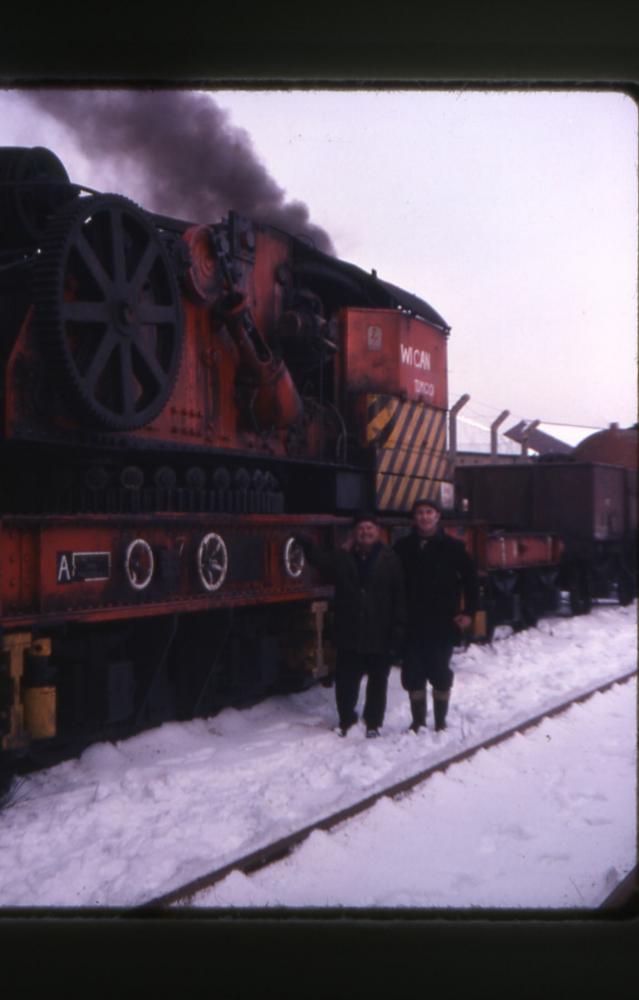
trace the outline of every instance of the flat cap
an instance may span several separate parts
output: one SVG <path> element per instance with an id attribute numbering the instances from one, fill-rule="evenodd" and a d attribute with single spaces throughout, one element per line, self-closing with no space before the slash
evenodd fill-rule
<path id="1" fill-rule="evenodd" d="M 423 506 L 427 506 L 432 508 L 440 514 L 442 513 L 442 509 L 440 504 L 437 499 L 423 498 L 419 498 L 413 503 L 412 508 L 413 514 L 416 510 L 416 509 Z"/>

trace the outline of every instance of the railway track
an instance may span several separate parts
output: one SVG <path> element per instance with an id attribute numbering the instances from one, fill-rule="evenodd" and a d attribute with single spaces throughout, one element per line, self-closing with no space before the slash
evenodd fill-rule
<path id="1" fill-rule="evenodd" d="M 464 749 L 439 762 L 381 790 L 367 796 L 353 804 L 343 808 L 209 872 L 162 895 L 153 898 L 133 909 L 131 913 L 145 913 L 161 910 L 179 904 L 187 904 L 199 893 L 213 886 L 234 871 L 249 875 L 288 856 L 315 830 L 326 831 L 367 810 L 383 797 L 396 798 L 409 791 L 435 774 L 446 771 L 450 766 L 473 757 L 477 752 L 497 745 L 536 726 L 546 719 L 562 714 L 574 705 L 587 701 L 596 694 L 605 692 L 616 684 L 629 682 L 637 673 L 633 670 L 566 701 L 561 704 L 518 723 L 489 738 Z M 603 903 L 604 907 L 617 904 L 621 898 L 611 897 Z"/>

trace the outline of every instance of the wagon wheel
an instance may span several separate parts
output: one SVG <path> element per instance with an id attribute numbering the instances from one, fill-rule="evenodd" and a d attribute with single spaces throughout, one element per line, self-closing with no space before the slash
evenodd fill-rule
<path id="1" fill-rule="evenodd" d="M 284 549 L 284 563 L 287 574 L 294 579 L 299 578 L 302 574 L 305 564 L 305 556 L 302 548 L 294 537 L 290 537 L 286 542 Z"/>
<path id="2" fill-rule="evenodd" d="M 132 430 L 146 425 L 160 413 L 171 393 L 176 380 L 182 352 L 183 330 L 179 290 L 170 257 L 158 231 L 139 208 L 121 196 L 105 195 L 79 199 L 57 216 L 47 231 L 34 278 L 34 292 L 39 328 L 56 364 L 61 367 L 77 408 L 97 426 L 114 430 Z"/>
<path id="3" fill-rule="evenodd" d="M 209 533 L 202 538 L 197 553 L 197 568 L 200 581 L 206 590 L 210 592 L 218 590 L 226 578 L 228 567 L 228 555 L 226 546 L 221 536 L 215 533 Z"/>
<path id="4" fill-rule="evenodd" d="M 142 538 L 137 538 L 128 545 L 125 553 L 124 566 L 126 577 L 131 587 L 138 591 L 144 590 L 149 584 L 153 575 L 154 567 L 154 559 L 152 550 L 149 544 Z"/>

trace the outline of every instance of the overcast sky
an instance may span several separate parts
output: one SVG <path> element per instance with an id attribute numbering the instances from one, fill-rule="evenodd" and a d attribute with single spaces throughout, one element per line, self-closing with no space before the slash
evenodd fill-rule
<path id="1" fill-rule="evenodd" d="M 464 413 L 492 420 L 504 408 L 517 417 L 598 427 L 615 421 L 625 426 L 637 420 L 637 106 L 621 92 L 336 91 L 217 91 L 212 99 L 228 112 L 227 127 L 246 130 L 235 138 L 254 152 L 287 201 L 305 202 L 311 222 L 328 232 L 338 255 L 426 299 L 452 327 L 449 345 L 450 403 L 465 391 L 473 398 Z M 0 92 L 0 136 L 4 145 L 48 145 L 61 157 L 73 179 L 99 189 L 126 194 L 147 207 L 144 182 L 128 158 L 104 156 L 88 123 L 99 124 L 99 107 L 71 129 L 14 91 Z"/>

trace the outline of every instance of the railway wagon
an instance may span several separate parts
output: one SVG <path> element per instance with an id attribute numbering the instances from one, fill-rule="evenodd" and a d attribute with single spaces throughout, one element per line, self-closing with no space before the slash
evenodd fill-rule
<path id="1" fill-rule="evenodd" d="M 551 531 L 562 539 L 559 586 L 569 593 L 573 613 L 586 613 L 596 598 L 617 598 L 622 605 L 630 604 L 636 595 L 637 497 L 637 427 L 621 429 L 613 425 L 606 430 L 593 434 L 576 447 L 568 459 L 541 459 L 526 465 L 481 465 L 457 468 L 455 475 L 457 505 L 473 514 L 507 530 Z"/>

